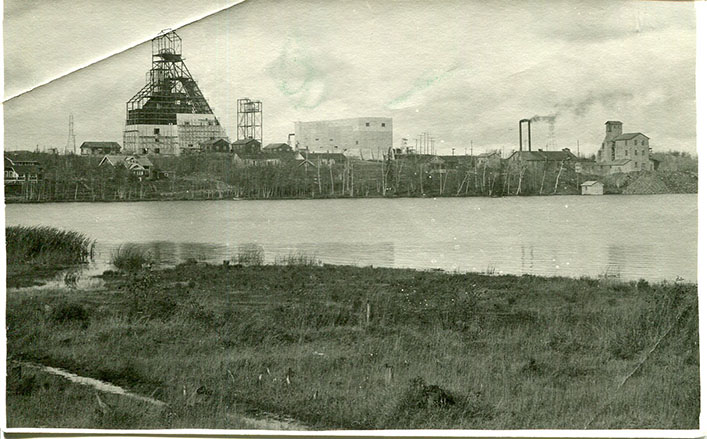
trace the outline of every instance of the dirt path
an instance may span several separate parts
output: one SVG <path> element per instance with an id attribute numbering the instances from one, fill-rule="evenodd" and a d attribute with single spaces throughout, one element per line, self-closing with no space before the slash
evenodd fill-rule
<path id="1" fill-rule="evenodd" d="M 129 392 L 121 387 L 107 382 L 87 377 L 80 376 L 62 369 L 29 362 L 12 362 L 19 365 L 53 375 L 62 377 L 74 383 L 91 387 L 98 391 L 108 393 L 124 396 L 138 401 L 145 402 L 160 407 L 164 407 L 168 406 L 167 402 Z M 267 412 L 263 412 L 257 418 L 237 413 L 227 415 L 228 418 L 241 424 L 247 429 L 266 430 L 309 430 L 310 428 L 294 419 L 284 416 L 280 416 Z"/>

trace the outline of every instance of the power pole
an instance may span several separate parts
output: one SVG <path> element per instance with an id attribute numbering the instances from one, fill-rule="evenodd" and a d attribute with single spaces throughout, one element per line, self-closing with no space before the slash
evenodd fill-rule
<path id="1" fill-rule="evenodd" d="M 64 153 L 67 154 L 70 152 L 74 154 L 76 153 L 76 142 L 74 130 L 74 119 L 73 114 L 70 114 L 69 121 L 69 129 L 67 142 Z"/>

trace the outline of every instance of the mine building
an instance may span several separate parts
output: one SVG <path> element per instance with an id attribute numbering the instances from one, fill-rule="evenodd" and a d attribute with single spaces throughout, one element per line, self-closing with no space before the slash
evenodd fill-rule
<path id="1" fill-rule="evenodd" d="M 131 154 L 157 154 L 178 155 L 187 150 L 198 149 L 202 142 L 227 137 L 224 130 L 185 64 L 182 55 L 182 40 L 173 30 L 165 30 L 152 40 L 152 68 L 147 74 L 147 84 L 126 103 L 126 120 L 123 137 L 124 152 Z"/>
<path id="2" fill-rule="evenodd" d="M 622 128 L 622 122 L 618 121 L 608 121 L 605 123 L 606 131 L 605 138 L 596 157 L 596 161 L 602 173 L 607 174 L 621 172 L 625 173 L 634 171 L 649 170 L 653 170 L 653 163 L 650 156 L 651 152 L 648 137 L 640 132 L 628 133 L 623 133 Z"/>
<path id="3" fill-rule="evenodd" d="M 295 122 L 295 133 L 296 149 L 317 152 L 344 153 L 350 156 L 365 159 L 381 160 L 393 145 L 393 123 L 392 118 L 378 117 L 358 117 L 356 118 L 302 122 Z"/>

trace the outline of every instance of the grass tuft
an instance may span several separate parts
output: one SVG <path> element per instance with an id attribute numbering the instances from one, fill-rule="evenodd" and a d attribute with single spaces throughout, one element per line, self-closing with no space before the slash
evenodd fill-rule
<path id="1" fill-rule="evenodd" d="M 126 245 L 121 245 L 111 252 L 111 264 L 120 270 L 125 271 L 132 272 L 140 270 L 145 266 L 151 263 L 152 259 L 150 253 L 146 250 L 134 244 L 124 244 Z"/>
<path id="2" fill-rule="evenodd" d="M 264 264 L 264 250 L 262 246 L 254 243 L 248 243 L 246 244 L 239 245 L 237 255 L 231 260 L 236 264 L 247 266 L 259 266 Z"/>

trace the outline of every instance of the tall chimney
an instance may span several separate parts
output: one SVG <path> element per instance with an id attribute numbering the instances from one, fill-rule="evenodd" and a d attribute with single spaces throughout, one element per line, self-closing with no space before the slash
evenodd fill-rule
<path id="1" fill-rule="evenodd" d="M 522 125 L 525 121 L 527 123 L 527 127 L 528 131 L 527 130 L 528 144 L 528 151 L 531 151 L 531 120 L 529 119 L 521 119 L 519 122 L 519 150 L 522 151 L 522 137 L 523 139 Z"/>

